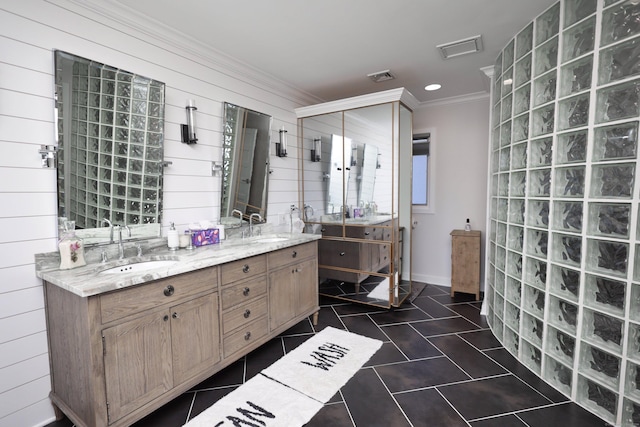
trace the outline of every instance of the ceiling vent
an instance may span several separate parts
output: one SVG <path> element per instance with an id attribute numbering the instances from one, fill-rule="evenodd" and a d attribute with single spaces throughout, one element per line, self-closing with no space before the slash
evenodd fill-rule
<path id="1" fill-rule="evenodd" d="M 443 59 L 449 59 L 451 58 L 482 51 L 483 47 L 481 35 L 476 36 L 461 40 L 436 46 L 438 49 Z"/>
<path id="2" fill-rule="evenodd" d="M 383 70 L 385 71 L 381 71 L 373 73 L 367 75 L 370 79 L 377 83 L 389 80 L 391 80 L 395 79 L 395 76 L 389 71 L 391 70 Z"/>

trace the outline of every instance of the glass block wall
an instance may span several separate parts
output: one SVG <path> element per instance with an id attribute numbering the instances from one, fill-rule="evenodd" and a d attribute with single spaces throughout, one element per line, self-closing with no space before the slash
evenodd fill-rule
<path id="1" fill-rule="evenodd" d="M 496 60 L 492 92 L 492 127 L 490 172 L 490 209 L 486 290 L 488 321 L 494 334 L 519 360 L 563 393 L 608 422 L 621 426 L 640 425 L 640 244 L 638 162 L 638 132 L 640 89 L 640 3 L 636 0 L 561 0 L 535 19 L 510 41 Z"/>

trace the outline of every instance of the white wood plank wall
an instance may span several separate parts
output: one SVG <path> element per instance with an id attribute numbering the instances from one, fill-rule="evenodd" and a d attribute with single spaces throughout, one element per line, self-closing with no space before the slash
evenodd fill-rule
<path id="1" fill-rule="evenodd" d="M 254 70 L 247 69 L 227 57 L 126 12 L 134 26 L 88 9 L 70 0 L 0 0 L 0 427 L 23 427 L 45 425 L 53 419 L 53 412 L 48 396 L 50 384 L 42 285 L 35 275 L 34 254 L 56 250 L 56 214 L 55 171 L 42 169 L 37 151 L 41 144 L 52 144 L 54 140 L 53 107 L 53 49 L 59 49 L 128 70 L 166 83 L 165 159 L 172 162 L 165 174 L 163 226 L 173 220 L 179 228 L 199 219 L 214 219 L 219 213 L 220 179 L 211 175 L 211 161 L 221 159 L 222 103 L 226 101 L 273 115 L 272 141 L 277 141 L 279 127 L 284 126 L 289 132 L 290 155 L 284 159 L 272 156 L 268 213 L 271 220 L 288 211 L 291 201 L 298 198 L 295 108 L 320 101 Z M 198 145 L 188 145 L 180 143 L 179 124 L 186 122 L 185 106 L 187 99 L 196 99 Z M 162 39 L 150 34 L 163 34 Z M 109 9 L 109 2 L 102 2 Z"/>

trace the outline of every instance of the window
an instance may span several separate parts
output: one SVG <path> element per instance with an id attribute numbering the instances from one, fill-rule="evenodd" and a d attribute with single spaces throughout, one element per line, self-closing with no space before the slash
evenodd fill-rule
<path id="1" fill-rule="evenodd" d="M 429 199 L 431 196 L 429 189 L 430 185 L 429 178 L 430 142 L 431 138 L 431 133 L 421 133 L 413 135 L 413 180 L 412 184 L 413 192 L 413 205 L 428 207 L 430 204 Z"/>

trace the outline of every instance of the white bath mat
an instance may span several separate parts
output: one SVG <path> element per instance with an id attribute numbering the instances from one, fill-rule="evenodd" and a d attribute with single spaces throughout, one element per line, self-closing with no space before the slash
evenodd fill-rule
<path id="1" fill-rule="evenodd" d="M 382 282 L 375 287 L 368 295 L 368 298 L 373 298 L 381 300 L 388 301 L 389 299 L 389 279 L 385 278 Z"/>
<path id="2" fill-rule="evenodd" d="M 304 395 L 288 387 L 259 374 L 254 377 L 188 422 L 184 427 L 229 427 L 233 426 L 296 427 L 303 426 L 322 408 L 323 404 Z"/>
<path id="3" fill-rule="evenodd" d="M 333 396 L 371 357 L 382 345 L 381 341 L 330 327 L 328 327 L 308 340 L 267 368 L 262 371 L 263 374 L 304 394 L 322 403 L 328 402 Z"/>
<path id="4" fill-rule="evenodd" d="M 270 366 L 187 423 L 183 427 L 223 427 L 227 426 L 300 427 L 307 423 L 371 357 L 382 345 L 381 341 L 330 327 L 327 327 Z"/>

